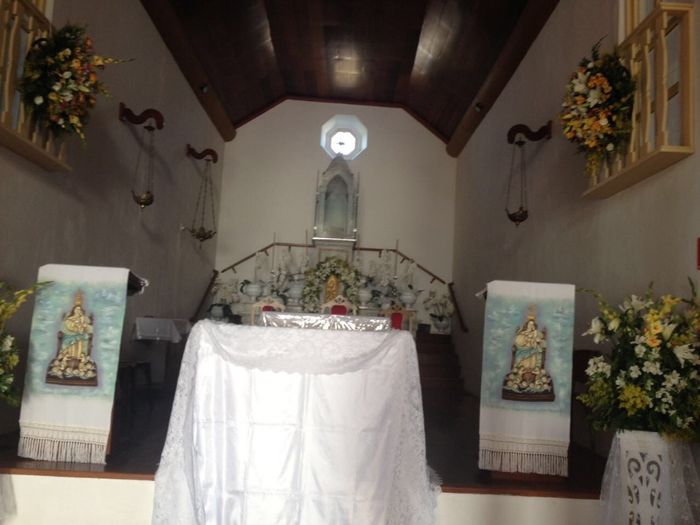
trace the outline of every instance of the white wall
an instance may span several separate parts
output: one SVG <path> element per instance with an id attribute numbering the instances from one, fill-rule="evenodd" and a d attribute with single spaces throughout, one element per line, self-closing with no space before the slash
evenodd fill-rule
<path id="1" fill-rule="evenodd" d="M 154 485 L 153 481 L 145 481 L 17 475 L 0 475 L 0 487 L 2 491 L 2 501 L 6 517 L 3 525 L 22 525 L 51 523 L 57 525 L 121 525 L 127 523 L 131 525 L 149 524 L 151 519 Z M 437 525 L 502 525 L 510 523 L 518 523 L 524 525 L 587 525 L 598 522 L 599 509 L 597 500 L 523 497 L 519 496 L 445 493 L 438 496 Z M 36 503 L 40 494 L 41 504 Z"/>
<path id="2" fill-rule="evenodd" d="M 445 279 L 451 281 L 456 160 L 446 154 L 444 144 L 401 109 L 288 100 L 238 129 L 236 139 L 226 145 L 219 226 L 219 245 L 217 253 L 217 268 L 222 268 L 272 242 L 274 231 L 279 242 L 303 242 L 305 230 L 312 234 L 317 173 L 325 171 L 331 160 L 320 146 L 320 127 L 335 114 L 355 114 L 368 129 L 368 149 L 349 164 L 352 171 L 360 174 L 360 195 L 358 221 L 361 246 L 392 248 L 400 238 L 400 250 Z"/>
<path id="3" fill-rule="evenodd" d="M 570 283 L 599 290 L 614 302 L 629 294 L 643 292 L 651 280 L 659 293 L 687 294 L 687 276 L 698 278 L 695 266 L 695 239 L 700 235 L 700 158 L 697 153 L 659 174 L 603 201 L 584 201 L 580 196 L 586 187 L 584 160 L 562 136 L 558 118 L 565 85 L 581 57 L 590 55 L 590 46 L 607 34 L 602 47 L 609 50 L 615 40 L 617 3 L 604 0 L 561 0 L 504 91 L 460 156 L 458 166 L 455 241 L 455 286 L 471 332 L 466 335 L 457 334 L 467 390 L 479 394 L 484 304 L 472 296 L 490 280 L 503 279 Z M 517 228 L 505 217 L 504 207 L 511 150 L 505 139 L 510 126 L 522 122 L 535 129 L 551 118 L 554 122 L 552 140 L 528 146 L 528 187 L 530 218 Z M 594 312 L 595 302 L 584 294 L 577 294 L 576 348 L 594 347 L 590 338 L 580 338 Z M 700 49 L 696 49 L 695 122 L 700 117 Z M 695 28 L 700 27 L 700 7 L 695 6 Z"/>
<path id="4" fill-rule="evenodd" d="M 140 315 L 190 317 L 204 291 L 214 265 L 215 239 L 202 247 L 179 229 L 179 225 L 191 221 L 199 183 L 191 159 L 185 158 L 185 147 L 188 142 L 197 148 L 212 147 L 223 153 L 223 142 L 201 107 L 138 0 L 106 1 L 56 0 L 53 23 L 59 28 L 67 21 L 87 25 L 98 53 L 119 58 L 132 58 L 133 62 L 107 67 L 101 75 L 112 94 L 112 98 L 100 97 L 87 128 L 87 144 L 83 146 L 73 139 L 68 161 L 73 166 L 73 173 L 49 173 L 0 146 L 0 279 L 14 288 L 24 288 L 35 282 L 38 266 L 48 263 L 124 266 L 149 279 L 151 284 L 145 294 L 128 300 L 125 334 L 129 337 L 133 316 Z M 156 159 L 155 204 L 141 212 L 130 196 L 138 147 L 133 128 L 118 121 L 118 104 L 121 100 L 138 113 L 150 106 L 160 110 L 165 118 L 165 127 L 156 135 Z M 26 348 L 32 307 L 29 303 L 7 327 L 17 336 L 21 346 Z M 0 426 L 0 433 L 16 425 L 17 413 L 13 411 Z M 20 367 L 17 380 L 22 383 L 23 371 Z M 218 166 L 215 172 L 217 186 L 220 175 Z"/>

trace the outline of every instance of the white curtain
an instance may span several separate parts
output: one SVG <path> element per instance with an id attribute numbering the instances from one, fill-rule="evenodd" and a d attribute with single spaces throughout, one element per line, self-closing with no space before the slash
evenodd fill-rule
<path id="1" fill-rule="evenodd" d="M 425 457 L 424 427 L 415 343 L 407 332 L 361 332 L 308 330 L 229 325 L 203 321 L 194 326 L 183 360 L 167 438 L 156 480 L 153 524 L 190 524 L 411 525 L 435 524 L 435 504 L 439 488 L 430 484 Z"/>

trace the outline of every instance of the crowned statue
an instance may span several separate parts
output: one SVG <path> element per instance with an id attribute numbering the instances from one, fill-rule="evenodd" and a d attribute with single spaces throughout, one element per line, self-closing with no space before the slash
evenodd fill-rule
<path id="1" fill-rule="evenodd" d="M 517 328 L 511 349 L 511 367 L 503 381 L 502 398 L 511 400 L 528 401 L 553 401 L 555 397 L 552 379 L 545 367 L 547 347 L 547 328 L 540 330 L 537 323 L 535 305 L 530 305 L 524 323 Z"/>
<path id="2" fill-rule="evenodd" d="M 85 312 L 83 305 L 83 293 L 79 290 L 75 295 L 73 305 L 68 313 L 63 318 L 58 336 L 57 355 L 49 364 L 46 379 L 47 383 L 70 385 L 91 386 L 97 386 L 97 366 L 92 357 L 93 323 L 93 318 Z"/>

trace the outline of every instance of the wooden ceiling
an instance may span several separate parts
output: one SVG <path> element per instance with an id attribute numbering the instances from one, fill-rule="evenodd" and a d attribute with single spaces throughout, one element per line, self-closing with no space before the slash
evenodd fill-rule
<path id="1" fill-rule="evenodd" d="M 464 134 L 471 109 L 476 108 L 478 121 L 485 114 L 483 86 L 493 82 L 494 74 L 501 77 L 499 93 L 555 6 L 555 0 L 173 0 L 142 0 L 178 63 L 223 136 L 230 141 L 238 127 L 287 98 L 294 98 L 402 107 L 446 143 Z M 447 147 L 451 154 L 460 152 L 464 144 Z"/>

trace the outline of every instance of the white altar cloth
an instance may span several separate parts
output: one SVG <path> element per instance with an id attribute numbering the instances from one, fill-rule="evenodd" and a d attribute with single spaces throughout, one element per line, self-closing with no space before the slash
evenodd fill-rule
<path id="1" fill-rule="evenodd" d="M 430 482 L 426 461 L 423 419 L 417 357 L 410 333 L 403 331 L 379 332 L 309 330 L 232 325 L 202 321 L 193 328 L 183 359 L 166 442 L 156 476 L 153 523 L 166 525 L 217 524 L 256 525 L 434 525 L 436 498 L 439 488 Z"/>

